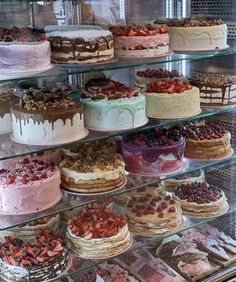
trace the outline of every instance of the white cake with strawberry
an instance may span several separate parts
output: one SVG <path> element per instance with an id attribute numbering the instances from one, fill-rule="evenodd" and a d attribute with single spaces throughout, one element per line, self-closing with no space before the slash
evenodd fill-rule
<path id="1" fill-rule="evenodd" d="M 114 39 L 115 55 L 119 57 L 143 58 L 165 56 L 169 54 L 169 38 L 168 31 L 166 27 L 156 27 L 149 24 L 144 26 L 133 25 L 129 26 L 114 26 L 110 27 L 110 30 L 113 34 Z"/>
<path id="2" fill-rule="evenodd" d="M 175 79 L 168 81 L 164 80 L 160 80 L 150 84 L 146 87 L 143 91 L 146 97 L 146 115 L 151 118 L 168 119 L 175 119 L 191 117 L 197 115 L 201 112 L 200 105 L 200 100 L 199 89 L 190 85 L 188 81 L 184 79 Z"/>

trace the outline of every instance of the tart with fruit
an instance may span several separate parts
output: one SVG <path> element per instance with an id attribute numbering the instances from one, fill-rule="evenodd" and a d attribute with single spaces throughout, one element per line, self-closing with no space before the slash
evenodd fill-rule
<path id="1" fill-rule="evenodd" d="M 5 237 L 4 243 L 0 245 L 0 276 L 7 281 L 16 281 L 20 282 L 29 281 L 46 281 L 60 276 L 67 270 L 70 263 L 70 260 L 67 248 L 63 246 L 62 239 L 53 233 L 51 232 L 40 231 L 34 242 L 25 242 L 19 239 L 15 239 L 11 237 Z"/>
<path id="2" fill-rule="evenodd" d="M 141 197 L 132 197 L 128 203 L 125 208 L 125 216 L 126 216 L 130 231 L 132 231 L 138 234 L 145 236 L 149 236 L 162 235 L 167 234 L 176 230 L 181 226 L 183 221 L 182 216 L 182 211 L 179 203 L 173 198 L 169 195 L 158 195 L 154 196 L 148 192 L 147 194 Z"/>
<path id="3" fill-rule="evenodd" d="M 12 131 L 11 117 L 10 113 L 10 109 L 11 105 L 15 104 L 19 102 L 19 98 L 16 96 L 9 90 L 10 91 L 4 91 L 0 93 L 0 134 L 2 134 L 7 133 Z"/>
<path id="4" fill-rule="evenodd" d="M 222 158 L 227 157 L 233 154 L 233 150 L 230 143 L 231 138 L 231 134 L 227 129 L 220 125 L 213 123 L 200 126 L 192 125 L 184 127 L 180 130 L 182 135 L 186 138 L 186 146 L 184 154 L 185 158 L 200 160 L 207 160 L 218 159 Z"/>
<path id="5" fill-rule="evenodd" d="M 132 134 L 125 137 L 122 142 L 122 152 L 124 160 L 126 164 L 126 169 L 133 173 L 144 175 L 153 176 L 158 177 L 156 176 L 166 175 L 178 171 L 184 167 L 183 154 L 184 154 L 185 142 L 178 129 L 158 129 L 149 130 L 144 133 Z"/>
<path id="6" fill-rule="evenodd" d="M 142 90 L 146 97 L 146 115 L 151 118 L 168 119 L 176 119 L 190 117 L 197 115 L 201 112 L 200 105 L 200 100 L 199 89 L 190 85 L 188 81 L 183 79 L 175 79 L 167 81 L 165 80 L 160 80 L 152 83 Z"/>
<path id="7" fill-rule="evenodd" d="M 36 238 L 38 234 L 39 230 L 51 231 L 56 234 L 58 231 L 59 226 L 60 222 L 60 218 L 59 214 L 55 216 L 49 216 L 39 219 L 32 221 L 31 222 L 26 224 L 22 224 L 16 227 L 11 228 L 6 230 L 0 231 L 0 240 L 4 242 L 4 237 L 8 236 L 19 239 L 25 242 L 33 242 Z"/>
<path id="8" fill-rule="evenodd" d="M 114 153 L 106 154 L 99 153 L 95 154 L 93 152 L 89 154 L 85 152 L 76 158 L 72 158 L 68 157 L 63 160 L 60 164 L 62 183 L 63 188 L 69 191 L 72 191 L 80 193 L 95 193 L 104 192 L 112 190 L 124 185 L 126 181 L 125 172 L 125 164 L 120 155 Z"/>
<path id="9" fill-rule="evenodd" d="M 91 129 L 104 131 L 105 130 L 115 130 L 130 129 L 144 125 L 147 121 L 145 114 L 145 97 L 135 90 L 117 81 L 100 78 L 91 80 L 86 85 L 87 91 L 82 94 L 80 102 L 84 105 L 85 109 L 84 116 L 85 114 L 85 125 Z"/>
<path id="10" fill-rule="evenodd" d="M 78 140 L 84 137 L 86 133 L 84 128 L 83 111 L 84 107 L 79 103 L 73 100 L 70 96 L 72 89 L 70 85 L 61 88 L 49 89 L 45 88 L 39 89 L 30 89 L 25 91 L 19 104 L 14 105 L 11 107 L 11 111 L 13 131 L 13 137 L 14 141 L 25 144 L 36 145 L 52 145 L 66 143 Z"/>
<path id="11" fill-rule="evenodd" d="M 223 214 L 228 210 L 229 206 L 225 195 L 223 191 L 218 187 L 213 185 L 206 182 L 201 183 L 200 181 L 195 183 L 191 183 L 183 184 L 177 187 L 174 193 L 174 197 L 180 203 L 183 213 L 184 214 L 198 218 L 207 218 L 213 216 L 217 216 Z"/>
<path id="12" fill-rule="evenodd" d="M 201 182 L 201 183 L 205 181 L 205 175 L 203 170 L 198 170 L 193 172 L 191 172 L 183 175 L 177 176 L 179 177 L 165 179 L 163 182 L 165 190 L 170 192 L 174 192 L 175 189 L 179 186 L 183 184 L 199 182 Z"/>
<path id="13" fill-rule="evenodd" d="M 180 77 L 180 75 L 177 70 L 173 70 L 169 71 L 165 69 L 160 68 L 158 69 L 146 69 L 141 71 L 137 71 L 135 77 L 135 84 L 136 86 L 141 88 L 145 87 L 149 84 L 153 83 L 160 80 L 167 80 L 167 81 L 175 79 Z"/>
<path id="14" fill-rule="evenodd" d="M 59 169 L 54 163 L 50 163 L 35 159 L 24 158 L 23 160 L 17 162 L 15 167 L 0 169 L 0 213 L 2 214 L 17 215 L 38 212 L 49 208 L 55 205 L 61 199 L 60 182 L 61 182 Z"/>
<path id="15" fill-rule="evenodd" d="M 111 26 L 110 29 L 113 35 L 114 39 L 115 56 L 119 57 L 142 58 L 149 58 L 156 57 L 165 56 L 169 54 L 169 37 L 167 28 L 162 26 L 160 27 L 156 27 L 150 24 L 143 26 L 136 25 L 126 26 Z"/>
<path id="16" fill-rule="evenodd" d="M 124 217 L 109 210 L 103 209 L 87 209 L 80 212 L 69 220 L 68 223 L 67 235 L 68 245 L 72 252 L 83 258 L 92 259 L 101 259 L 110 257 L 115 256 L 122 252 L 126 250 L 130 247 L 132 243 L 132 239 L 128 229 L 128 226 Z"/>

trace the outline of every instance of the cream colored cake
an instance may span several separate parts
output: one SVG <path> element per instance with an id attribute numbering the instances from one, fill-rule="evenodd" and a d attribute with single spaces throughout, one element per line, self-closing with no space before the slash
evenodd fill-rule
<path id="1" fill-rule="evenodd" d="M 142 197 L 132 197 L 128 203 L 125 208 L 125 214 L 130 230 L 138 234 L 145 236 L 149 236 L 162 235 L 167 234 L 176 230 L 181 226 L 182 222 L 182 213 L 181 209 L 180 204 L 176 201 L 169 195 L 164 196 L 158 195 L 159 196 L 154 196 L 147 194 Z"/>
<path id="2" fill-rule="evenodd" d="M 190 85 L 186 80 L 179 80 L 175 79 L 170 81 L 163 81 L 165 80 L 155 82 L 149 85 L 144 89 L 144 93 L 146 97 L 146 115 L 149 117 L 163 119 L 176 119 L 190 117 L 197 115 L 201 112 L 200 105 L 200 100 L 199 89 Z"/>
<path id="3" fill-rule="evenodd" d="M 127 223 L 126 222 L 122 215 L 115 214 L 111 211 L 102 209 L 87 209 L 87 210 L 79 212 L 78 215 L 72 218 L 68 222 L 67 237 L 69 249 L 74 253 L 83 258 L 90 259 L 101 259 L 111 257 L 117 255 L 122 252 L 126 250 L 131 246 L 132 242 L 132 238 L 129 232 Z"/>

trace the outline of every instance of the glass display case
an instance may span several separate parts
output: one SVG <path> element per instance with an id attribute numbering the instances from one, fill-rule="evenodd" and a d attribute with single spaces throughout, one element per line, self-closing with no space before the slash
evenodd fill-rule
<path id="1" fill-rule="evenodd" d="M 0 276 L 3 281 L 173 281 L 231 281 L 236 275 L 236 202 L 234 188 L 236 181 L 235 127 L 236 91 L 235 67 L 236 3 L 232 0 L 217 1 L 193 0 L 96 0 L 14 1 L 0 1 L 0 228 Z M 19 237 L 25 241 L 31 241 L 38 229 L 57 230 L 62 239 L 41 233 L 35 243 L 18 244 L 7 236 Z"/>

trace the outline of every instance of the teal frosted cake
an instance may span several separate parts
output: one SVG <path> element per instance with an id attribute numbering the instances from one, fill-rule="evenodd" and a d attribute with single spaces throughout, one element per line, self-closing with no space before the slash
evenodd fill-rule
<path id="1" fill-rule="evenodd" d="M 88 128 L 99 130 L 114 130 L 135 128 L 145 124 L 147 120 L 145 114 L 145 98 L 143 95 L 119 82 L 105 79 L 94 79 L 87 82 L 86 91 L 81 96 L 80 102 L 85 106 L 85 123 Z"/>

